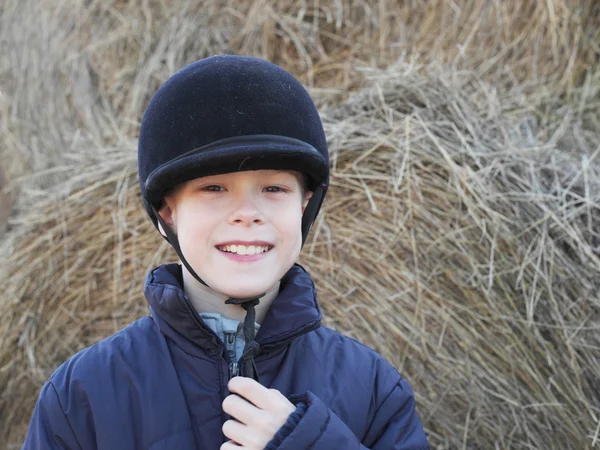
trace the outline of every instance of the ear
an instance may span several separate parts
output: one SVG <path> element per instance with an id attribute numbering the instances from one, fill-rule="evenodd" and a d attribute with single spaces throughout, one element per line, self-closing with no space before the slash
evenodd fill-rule
<path id="1" fill-rule="evenodd" d="M 307 191 L 305 194 L 304 199 L 302 205 L 302 214 L 304 214 L 304 212 L 308 204 L 314 193 L 311 191 Z"/>
<path id="2" fill-rule="evenodd" d="M 175 223 L 173 210 L 171 207 L 169 200 L 165 199 L 163 202 L 163 204 L 158 211 L 158 213 L 168 226 L 172 228 L 175 233 L 175 228 L 174 226 Z M 158 225 L 159 231 L 162 235 L 166 237 L 166 234 L 162 226 L 159 221 Z"/>

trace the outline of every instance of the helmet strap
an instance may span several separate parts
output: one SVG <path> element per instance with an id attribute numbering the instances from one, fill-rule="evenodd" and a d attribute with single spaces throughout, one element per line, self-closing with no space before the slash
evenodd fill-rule
<path id="1" fill-rule="evenodd" d="M 245 309 L 247 313 L 244 321 L 243 330 L 245 341 L 245 345 L 240 362 L 240 370 L 241 375 L 259 381 L 257 367 L 256 369 L 255 358 L 260 353 L 260 345 L 255 340 L 255 306 L 259 304 L 260 300 L 258 300 L 266 294 L 262 294 L 254 297 L 239 299 L 231 298 L 224 303 L 229 304 L 235 304 L 240 305 Z"/>
<path id="2" fill-rule="evenodd" d="M 184 256 L 181 249 L 177 236 L 172 230 L 170 226 L 166 224 L 162 217 L 158 212 L 152 204 L 151 208 L 166 235 L 167 236 L 162 235 L 171 245 L 174 249 L 176 253 L 186 268 L 193 277 L 202 284 L 209 287 L 196 273 L 191 266 L 187 261 Z"/>
<path id="3" fill-rule="evenodd" d="M 311 228 L 313 224 L 310 220 L 310 218 L 316 218 L 317 213 L 320 209 L 324 198 L 323 192 L 328 184 L 324 183 L 317 187 L 313 193 L 312 197 L 309 201 L 306 207 L 302 217 L 302 248 L 305 243 Z"/>

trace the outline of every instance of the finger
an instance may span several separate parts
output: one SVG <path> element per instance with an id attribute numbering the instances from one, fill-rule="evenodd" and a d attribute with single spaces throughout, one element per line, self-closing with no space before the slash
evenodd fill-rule
<path id="1" fill-rule="evenodd" d="M 223 424 L 222 429 L 224 435 L 231 440 L 243 446 L 246 445 L 251 434 L 249 427 L 235 420 L 228 420 Z"/>
<path id="2" fill-rule="evenodd" d="M 231 450 L 238 449 L 242 448 L 242 446 L 231 440 L 226 442 L 221 445 L 220 450 Z"/>
<path id="3" fill-rule="evenodd" d="M 264 414 L 263 410 L 260 409 L 245 399 L 236 394 L 232 394 L 225 398 L 222 404 L 223 411 L 230 415 L 238 421 L 246 425 L 251 425 L 261 418 Z"/>
<path id="4" fill-rule="evenodd" d="M 236 393 L 250 402 L 258 408 L 264 410 L 269 409 L 272 403 L 272 398 L 273 394 L 272 390 L 268 389 L 253 379 L 245 377 L 239 377 L 239 376 L 231 379 L 228 384 L 230 392 Z"/>

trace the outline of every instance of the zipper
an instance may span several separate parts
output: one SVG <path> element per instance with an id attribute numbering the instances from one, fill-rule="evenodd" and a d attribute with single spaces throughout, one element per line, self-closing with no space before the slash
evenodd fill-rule
<path id="1" fill-rule="evenodd" d="M 277 347 L 294 338 L 307 332 L 317 329 L 321 326 L 320 320 L 315 320 L 283 338 L 281 338 L 276 341 L 266 342 L 261 345 L 261 349 L 269 349 L 273 347 Z M 218 337 L 215 332 L 202 321 L 186 295 L 183 295 L 184 300 L 193 319 L 200 328 L 207 330 L 214 335 Z M 238 362 L 231 359 L 226 348 L 224 352 L 225 359 L 229 367 L 229 380 L 239 374 Z M 232 341 L 235 342 L 235 337 Z"/>
<path id="2" fill-rule="evenodd" d="M 223 331 L 225 339 L 225 344 L 226 348 L 225 352 L 229 366 L 229 379 L 233 378 L 239 374 L 239 366 L 237 361 L 236 348 L 236 339 L 239 331 L 227 332 Z"/>
<path id="3" fill-rule="evenodd" d="M 276 341 L 266 342 L 261 346 L 261 349 L 267 349 L 278 346 L 299 335 L 320 327 L 320 320 L 316 320 L 296 331 Z M 182 296 L 190 314 L 198 327 L 205 330 L 219 338 L 215 332 L 209 327 L 202 320 L 186 295 L 182 295 Z M 227 348 L 225 348 L 222 353 L 228 365 L 229 379 L 233 378 L 239 374 L 239 370 L 238 363 L 230 358 Z M 224 423 L 232 417 L 222 411 L 223 423 Z M 226 384 L 223 388 L 224 392 L 228 392 Z M 232 340 L 235 346 L 235 336 Z M 226 341 L 231 340 L 228 337 Z M 227 439 L 223 436 L 225 440 Z"/>
<path id="4" fill-rule="evenodd" d="M 224 332 L 225 342 L 224 356 L 229 368 L 229 380 L 239 374 L 239 368 L 238 363 L 235 359 L 235 342 L 238 331 L 234 332 Z M 184 295 L 183 297 L 190 313 L 197 325 L 203 329 L 207 329 L 208 331 L 216 336 L 216 333 L 201 320 L 188 298 Z"/>

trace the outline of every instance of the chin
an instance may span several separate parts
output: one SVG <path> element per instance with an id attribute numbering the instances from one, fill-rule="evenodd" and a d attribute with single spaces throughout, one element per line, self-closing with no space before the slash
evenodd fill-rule
<path id="1" fill-rule="evenodd" d="M 230 285 L 229 288 L 222 293 L 232 298 L 247 298 L 263 294 L 268 291 L 269 287 L 263 288 L 255 286 L 240 286 L 232 289 Z"/>
<path id="2" fill-rule="evenodd" d="M 251 276 L 247 274 L 232 274 L 228 277 L 219 277 L 214 279 L 211 283 L 207 281 L 216 290 L 227 296 L 235 298 L 246 298 L 263 294 L 275 284 L 275 281 L 262 279 L 257 283 L 257 275 Z"/>

